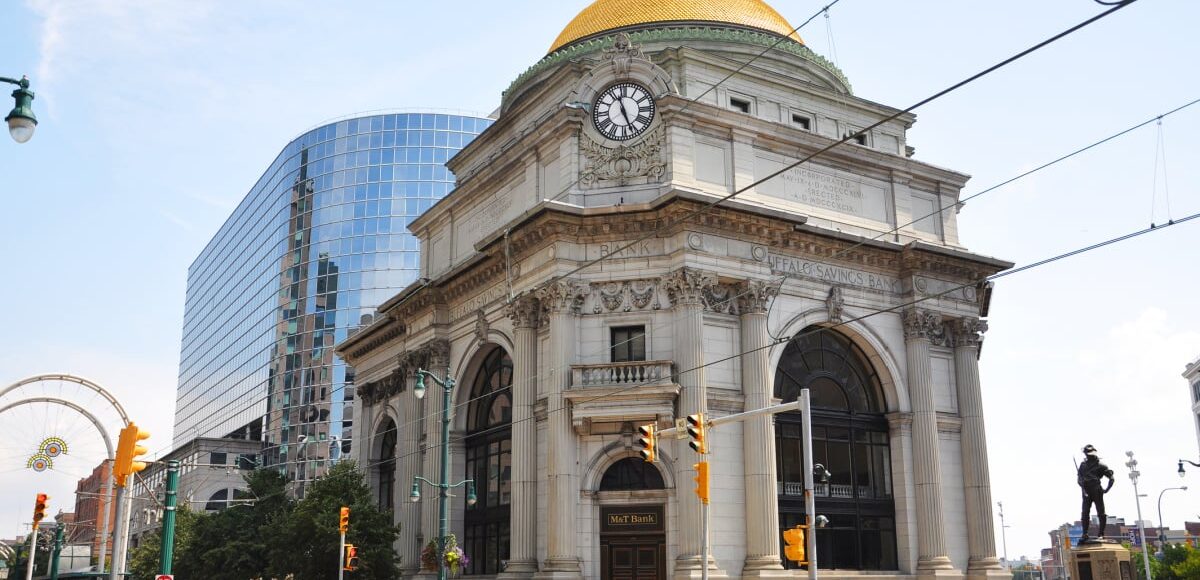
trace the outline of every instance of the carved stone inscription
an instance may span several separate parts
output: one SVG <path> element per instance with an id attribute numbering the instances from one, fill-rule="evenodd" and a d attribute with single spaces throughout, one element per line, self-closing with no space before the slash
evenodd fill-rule
<path id="1" fill-rule="evenodd" d="M 469 315 L 474 311 L 484 309 L 490 304 L 507 296 L 506 288 L 504 284 L 497 284 L 461 303 L 453 307 L 450 311 L 450 321 L 456 321 Z"/>
<path id="2" fill-rule="evenodd" d="M 800 258 L 772 254 L 767 256 L 772 272 L 791 276 L 808 278 L 832 284 L 836 284 L 895 294 L 900 294 L 902 290 L 900 279 L 889 276 L 817 262 Z"/>
<path id="3" fill-rule="evenodd" d="M 854 179 L 839 176 L 832 170 L 817 170 L 810 167 L 800 166 L 788 170 L 783 173 L 756 186 L 757 193 L 796 203 L 844 214 L 848 214 L 887 223 L 886 206 L 883 189 Z M 755 160 L 755 179 L 761 179 L 778 171 L 785 166 L 783 162 L 758 156 Z"/>
<path id="4" fill-rule="evenodd" d="M 630 241 L 622 240 L 596 244 L 587 244 L 585 250 L 587 260 L 594 260 L 604 258 L 610 259 L 637 258 L 665 255 L 665 241 L 659 237 L 635 242 L 630 246 Z"/>

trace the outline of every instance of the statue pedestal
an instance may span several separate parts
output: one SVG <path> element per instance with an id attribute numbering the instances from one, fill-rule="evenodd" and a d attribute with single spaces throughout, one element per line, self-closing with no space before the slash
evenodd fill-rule
<path id="1" fill-rule="evenodd" d="M 1136 576 L 1133 570 L 1130 551 L 1118 543 L 1107 541 L 1095 541 L 1081 544 L 1071 550 L 1069 562 L 1072 580 L 1133 580 Z"/>

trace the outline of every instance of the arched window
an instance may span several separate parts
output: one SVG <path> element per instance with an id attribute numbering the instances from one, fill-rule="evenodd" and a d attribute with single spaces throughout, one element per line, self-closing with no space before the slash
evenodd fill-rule
<path id="1" fill-rule="evenodd" d="M 397 431 L 395 421 L 389 418 L 379 429 L 376 435 L 380 440 L 380 453 L 376 461 L 377 493 L 377 503 L 381 510 L 390 511 L 394 510 Z"/>
<path id="2" fill-rule="evenodd" d="M 830 482 L 815 484 L 816 512 L 829 518 L 829 525 L 818 534 L 818 560 L 822 566 L 836 569 L 897 570 L 895 519 L 889 440 L 880 380 L 862 349 L 834 330 L 810 326 L 786 346 L 775 375 L 775 396 L 786 402 L 797 400 L 802 388 L 809 387 L 812 406 L 813 462 L 822 464 L 830 471 Z M 775 428 L 780 525 L 786 529 L 804 522 L 803 458 L 800 412 L 777 415 Z M 789 560 L 784 566 L 795 567 Z"/>
<path id="3" fill-rule="evenodd" d="M 618 491 L 664 489 L 665 485 L 661 473 L 651 464 L 639 458 L 630 457 L 619 460 L 607 469 L 602 478 L 599 491 Z"/>
<path id="4" fill-rule="evenodd" d="M 221 489 L 211 495 L 206 504 L 205 510 L 211 512 L 223 511 L 228 505 L 228 501 L 229 497 L 227 489 Z"/>
<path id="5" fill-rule="evenodd" d="M 467 432 L 465 441 L 467 478 L 474 479 L 478 502 L 473 506 L 465 506 L 463 548 L 472 561 L 464 570 L 465 574 L 498 574 L 501 570 L 501 562 L 509 558 L 511 486 L 511 411 L 512 361 L 504 349 L 496 348 L 485 357 L 471 388 Z"/>

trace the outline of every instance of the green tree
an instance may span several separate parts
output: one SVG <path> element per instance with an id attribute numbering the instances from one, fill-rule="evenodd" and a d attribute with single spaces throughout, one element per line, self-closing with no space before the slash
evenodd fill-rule
<path id="1" fill-rule="evenodd" d="M 313 482 L 307 489 L 304 498 L 296 504 L 285 525 L 278 530 L 271 550 L 269 571 L 272 576 L 281 578 L 292 572 L 298 580 L 321 580 L 337 577 L 339 553 L 338 521 L 341 506 L 349 506 L 351 510 L 350 526 L 346 541 L 358 547 L 359 567 L 354 577 L 358 579 L 391 580 L 398 577 L 397 561 L 393 546 L 399 531 L 392 523 L 392 513 L 380 511 L 375 504 L 369 487 L 354 462 L 346 461 L 337 464 L 323 477 Z"/>
<path id="2" fill-rule="evenodd" d="M 1183 560 L 1171 565 L 1171 571 L 1177 578 L 1185 580 L 1195 580 L 1200 579 L 1200 551 L 1190 547 L 1186 547 L 1186 554 Z"/>
<path id="3" fill-rule="evenodd" d="M 146 535 L 138 546 L 129 552 L 129 568 L 134 580 L 153 580 L 161 570 L 161 532 L 157 530 Z M 173 566 L 177 566 L 180 560 L 179 555 L 191 542 L 197 523 L 205 516 L 192 510 L 186 503 L 177 506 L 176 515 Z"/>
<path id="4" fill-rule="evenodd" d="M 285 524 L 294 505 L 285 492 L 286 480 L 278 471 L 262 469 L 249 473 L 245 478 L 248 490 L 246 503 L 238 503 L 219 512 L 203 516 L 196 522 L 191 541 L 176 553 L 176 574 L 180 577 L 220 580 L 241 580 L 262 576 L 269 567 L 269 556 L 277 529 Z"/>

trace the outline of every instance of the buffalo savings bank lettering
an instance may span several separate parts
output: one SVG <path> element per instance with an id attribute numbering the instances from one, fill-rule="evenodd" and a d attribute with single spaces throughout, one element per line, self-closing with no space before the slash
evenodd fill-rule
<path id="1" fill-rule="evenodd" d="M 878 274 L 826 264 L 788 256 L 770 255 L 768 259 L 772 272 L 797 277 L 804 277 L 830 283 L 858 287 L 870 290 L 896 294 L 901 293 L 900 279 Z"/>

